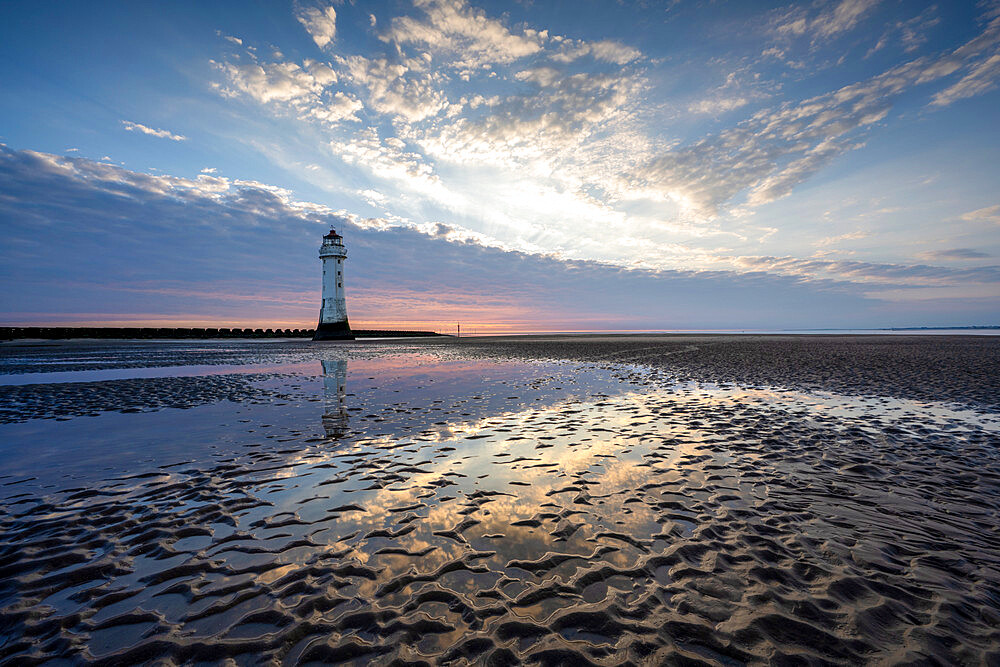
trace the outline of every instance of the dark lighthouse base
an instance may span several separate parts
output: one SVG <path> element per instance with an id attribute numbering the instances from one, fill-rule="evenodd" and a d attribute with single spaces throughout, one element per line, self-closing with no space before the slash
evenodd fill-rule
<path id="1" fill-rule="evenodd" d="M 348 321 L 346 320 L 340 322 L 326 323 L 319 322 L 313 337 L 313 341 L 342 340 L 354 340 L 355 338 L 351 331 Z"/>

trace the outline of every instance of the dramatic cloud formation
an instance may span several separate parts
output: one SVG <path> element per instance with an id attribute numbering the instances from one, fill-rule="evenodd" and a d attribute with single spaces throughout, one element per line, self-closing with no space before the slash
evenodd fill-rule
<path id="1" fill-rule="evenodd" d="M 159 304 L 202 304 L 185 315 L 266 303 L 287 320 L 312 320 L 316 229 L 334 221 L 352 234 L 352 303 L 371 319 L 465 318 L 576 328 L 598 320 L 613 328 L 747 325 L 768 313 L 787 325 L 804 326 L 823 316 L 850 325 L 891 317 L 960 322 L 996 315 L 999 212 L 996 203 L 1000 4 L 824 0 L 808 3 L 676 3 L 670 7 L 597 1 L 578 12 L 557 4 L 451 0 L 351 3 L 291 0 L 233 14 L 183 2 L 154 26 L 132 6 L 119 9 L 115 31 L 104 29 L 103 9 L 70 11 L 65 20 L 88 28 L 52 27 L 36 6 L 18 7 L 20 31 L 0 27 L 1 44 L 32 76 L 10 77 L 4 109 L 7 181 L 0 188 L 8 246 L 0 260 L 33 276 L 29 260 L 48 266 L 47 276 L 68 275 L 38 249 L 49 229 L 76 219 L 104 241 L 101 269 L 115 276 L 114 303 L 153 294 Z M 75 70 L 54 57 L 60 39 L 102 39 L 102 49 L 78 48 Z M 194 138 L 130 121 L 122 118 L 155 119 Z M 154 240 L 166 255 L 138 264 Z M 109 294 L 95 269 L 90 278 L 94 293 Z M 447 282 L 428 267 L 448 267 Z M 199 270 L 183 272 L 178 257 Z"/>
<path id="2" fill-rule="evenodd" d="M 647 168 L 635 174 L 643 186 L 658 188 L 705 215 L 717 215 L 720 206 L 733 200 L 739 193 L 747 192 L 746 204 L 755 208 L 790 194 L 792 190 L 844 152 L 862 146 L 858 132 L 884 120 L 890 112 L 893 99 L 917 85 L 931 83 L 963 69 L 969 73 L 957 83 L 935 94 L 931 103 L 941 105 L 990 90 L 1000 73 L 1000 55 L 993 54 L 1000 40 L 1000 18 L 993 18 L 979 36 L 957 49 L 934 58 L 920 58 L 892 68 L 865 81 L 774 110 L 760 111 L 737 127 L 703 139 L 654 160 Z M 817 35 L 828 35 L 851 27 L 863 9 L 875 3 L 844 0 L 828 17 L 818 19 Z"/>
<path id="3" fill-rule="evenodd" d="M 16 275 L 21 289 L 4 297 L 8 316 L 18 321 L 65 321 L 68 312 L 81 321 L 153 321 L 146 305 L 153 298 L 161 310 L 155 321 L 311 326 L 318 297 L 316 246 L 327 225 L 336 226 L 347 237 L 349 252 L 347 291 L 356 325 L 444 327 L 459 319 L 484 331 L 728 327 L 735 312 L 745 327 L 837 325 L 836 312 L 850 312 L 860 322 L 883 325 L 880 302 L 865 295 L 876 290 L 938 288 L 973 283 L 997 291 L 1000 287 L 1000 266 L 973 269 L 739 257 L 745 272 L 628 270 L 596 262 L 568 261 L 496 248 L 477 234 L 442 223 L 420 224 L 401 219 L 367 218 L 296 199 L 288 190 L 264 184 L 204 174 L 192 179 L 135 172 L 98 162 L 2 147 L 0 151 L 0 176 L 5 184 L 0 209 L 12 251 L 3 256 L 0 273 L 10 280 Z M 61 271 L 66 264 L 74 267 L 72 280 Z M 966 306 L 975 314 L 983 305 L 972 303 Z M 182 257 L 184 271 L 175 271 Z"/>
<path id="4" fill-rule="evenodd" d="M 995 49 L 1000 40 L 1000 19 L 987 11 L 978 34 L 956 47 L 911 59 L 830 92 L 759 108 L 737 124 L 682 142 L 661 135 L 643 107 L 656 95 L 648 76 L 649 65 L 640 50 L 614 40 L 587 41 L 558 35 L 546 28 L 512 26 L 461 0 L 420 0 L 413 13 L 367 26 L 387 48 L 383 55 L 333 54 L 328 64 L 315 61 L 260 63 L 250 50 L 219 66 L 227 80 L 222 90 L 242 92 L 261 103 L 289 102 L 300 120 L 327 124 L 331 154 L 383 182 L 459 219 L 480 218 L 479 228 L 516 248 L 634 265 L 637 244 L 650 250 L 640 265 L 674 268 L 701 257 L 702 266 L 719 249 L 679 243 L 684 237 L 762 238 L 771 233 L 746 215 L 786 196 L 847 153 L 863 146 L 871 129 L 889 120 L 895 98 L 944 79 L 952 82 L 925 100 L 936 107 L 989 91 L 997 77 Z M 811 41 L 837 39 L 855 29 L 879 7 L 873 0 L 843 0 L 813 8 L 795 8 L 776 17 L 770 30 L 784 37 L 808 36 Z M 762 96 L 760 74 L 731 72 L 724 85 L 687 105 L 689 113 L 716 116 L 748 107 Z M 908 54 L 920 41 L 915 31 L 936 24 L 930 7 L 892 30 L 902 31 Z M 603 229 L 617 232 L 596 245 L 589 241 Z M 471 194 L 467 167 L 481 174 Z M 786 61 L 789 47 L 769 50 Z M 649 216 L 652 205 L 668 214 Z M 361 119 L 368 126 L 360 130 L 352 125 Z M 396 198 L 383 202 L 391 210 Z"/>

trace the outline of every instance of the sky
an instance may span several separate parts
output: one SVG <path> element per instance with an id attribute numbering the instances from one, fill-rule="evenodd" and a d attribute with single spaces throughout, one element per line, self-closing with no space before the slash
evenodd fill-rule
<path id="1" fill-rule="evenodd" d="M 797 3 L 692 0 L 467 2 L 463 0 L 263 2 L 13 2 L 0 4 L 0 325 L 40 325 L 313 327 L 319 314 L 321 264 L 316 253 L 324 232 L 336 226 L 349 250 L 344 283 L 351 322 L 355 328 L 421 328 L 491 332 L 614 330 L 839 328 L 996 325 L 1000 314 L 1000 1 L 824 0 Z"/>

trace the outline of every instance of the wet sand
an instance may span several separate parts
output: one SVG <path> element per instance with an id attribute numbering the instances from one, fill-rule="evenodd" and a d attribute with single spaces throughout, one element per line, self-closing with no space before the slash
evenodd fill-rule
<path id="1" fill-rule="evenodd" d="M 341 347 L 315 375 L 275 372 L 222 377 L 250 391 L 217 400 L 164 378 L 140 380 L 177 401 L 140 399 L 124 380 L 102 381 L 85 414 L 72 413 L 73 398 L 53 400 L 44 420 L 35 406 L 63 392 L 87 394 L 86 383 L 0 387 L 5 407 L 13 394 L 26 406 L 0 428 L 8 448 L 65 436 L 99 450 L 101 429 L 169 443 L 200 440 L 202 449 L 167 448 L 127 467 L 81 470 L 72 482 L 10 474 L 0 480 L 0 661 L 21 664 L 56 658 L 99 663 L 176 662 L 412 664 L 830 664 L 889 663 L 992 664 L 1000 661 L 1000 422 L 995 395 L 976 383 L 996 360 L 996 343 L 933 340 L 921 345 L 832 340 L 825 361 L 822 342 L 738 340 L 673 354 L 699 342 L 684 340 L 468 340 L 463 342 Z M 293 346 L 252 357 L 271 364 L 334 352 Z M 114 403 L 126 394 L 136 395 L 141 412 L 121 414 Z M 66 354 L 49 359 L 60 371 L 76 370 Z M 576 359 L 533 366 L 524 359 Z"/>
<path id="2" fill-rule="evenodd" d="M 505 356 L 518 359 L 567 359 L 647 365 L 665 372 L 671 380 L 767 386 L 838 392 L 849 395 L 894 396 L 926 401 L 948 401 L 980 405 L 1000 411 L 1000 336 L 872 335 L 787 335 L 663 334 L 607 336 L 534 336 L 465 338 L 449 342 L 470 353 L 490 357 Z"/>

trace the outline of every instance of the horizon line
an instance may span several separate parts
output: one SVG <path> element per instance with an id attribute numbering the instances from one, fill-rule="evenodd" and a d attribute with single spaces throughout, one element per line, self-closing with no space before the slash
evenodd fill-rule
<path id="1" fill-rule="evenodd" d="M 464 337 L 502 335 L 607 334 L 706 333 L 761 333 L 778 332 L 791 333 L 865 331 L 920 331 L 965 330 L 971 331 L 1000 330 L 1000 324 L 979 324 L 975 325 L 922 325 L 867 327 L 860 326 L 830 327 L 682 327 L 640 328 L 542 329 L 494 327 L 479 325 L 462 325 Z M 290 330 L 309 331 L 315 330 L 315 325 L 308 326 L 284 324 L 256 325 L 249 326 L 206 324 L 123 324 L 115 322 L 104 323 L 67 324 L 0 324 L 0 328 L 11 329 L 168 329 Z M 430 331 L 441 333 L 456 330 L 454 324 L 442 328 L 427 322 L 413 323 L 398 323 L 360 324 L 351 328 L 358 331 Z"/>

